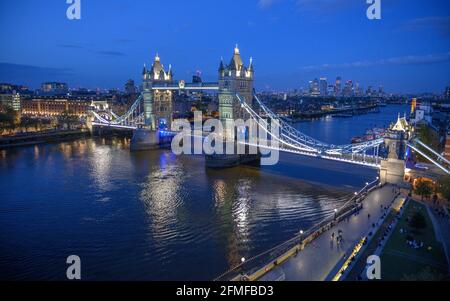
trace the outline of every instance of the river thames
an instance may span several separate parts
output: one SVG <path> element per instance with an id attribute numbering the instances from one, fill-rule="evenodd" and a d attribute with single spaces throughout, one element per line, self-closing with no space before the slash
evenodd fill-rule
<path id="1" fill-rule="evenodd" d="M 81 257 L 82 280 L 210 280 L 238 263 L 242 257 L 251 257 L 284 241 L 333 213 L 352 193 L 377 176 L 376 170 L 282 153 L 279 165 L 257 168 L 243 167 L 221 170 L 205 170 L 203 156 L 175 156 L 169 150 L 129 153 L 129 139 L 111 139 L 93 138 L 74 141 L 17 148 L 0 151 L 0 278 L 12 280 L 66 280 L 66 257 L 75 254 Z M 381 113 L 361 115 L 350 118 L 325 118 L 299 123 L 295 126 L 310 136 L 329 143 L 348 144 L 352 136 L 361 135 L 369 128 L 387 126 L 408 110 L 407 106 L 394 105 L 381 108 Z"/>

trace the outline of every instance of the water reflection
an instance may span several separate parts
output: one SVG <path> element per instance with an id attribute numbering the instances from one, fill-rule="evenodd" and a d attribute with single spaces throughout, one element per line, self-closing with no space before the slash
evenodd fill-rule
<path id="1" fill-rule="evenodd" d="M 251 195 L 251 181 L 248 179 L 239 179 L 235 187 L 236 196 L 235 197 L 236 201 L 233 205 L 233 219 L 237 233 L 236 234 L 240 242 L 244 244 L 248 243 L 249 229 L 249 223 L 248 219 L 250 214 L 251 200 L 250 193 Z"/>
<path id="2" fill-rule="evenodd" d="M 98 189 L 102 192 L 106 192 L 111 191 L 113 187 L 111 181 L 112 180 L 111 175 L 112 163 L 111 148 L 104 146 L 96 146 L 91 149 L 90 166 L 91 164 L 91 173 L 90 175 L 93 179 L 97 187 L 91 187 L 94 189 Z"/>
<path id="3" fill-rule="evenodd" d="M 145 204 L 146 210 L 150 218 L 152 235 L 154 236 L 156 242 L 162 244 L 177 236 L 177 229 L 176 225 L 178 221 L 177 216 L 178 207 L 182 205 L 184 196 L 182 192 L 184 177 L 184 172 L 180 165 L 175 162 L 168 164 L 167 160 L 170 160 L 170 155 L 166 153 L 161 153 L 159 157 L 159 165 L 153 166 L 151 171 L 146 180 L 142 185 L 142 189 L 140 195 L 140 200 Z"/>

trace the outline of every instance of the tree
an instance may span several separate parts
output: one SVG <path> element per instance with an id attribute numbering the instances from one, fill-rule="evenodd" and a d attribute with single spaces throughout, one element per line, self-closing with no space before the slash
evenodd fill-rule
<path id="1" fill-rule="evenodd" d="M 79 117 L 73 114 L 72 112 L 68 111 L 63 111 L 58 117 L 58 123 L 63 126 L 66 125 L 67 125 L 68 129 L 71 129 L 73 124 L 79 122 Z"/>
<path id="2" fill-rule="evenodd" d="M 438 134 L 433 130 L 426 124 L 421 124 L 418 128 L 418 132 L 417 133 L 418 137 L 422 142 L 438 152 L 441 152 L 441 148 Z M 423 162 L 428 162 L 428 159 L 427 159 L 421 155 L 419 153 L 415 152 L 415 156 L 418 161 Z M 433 157 L 433 154 L 427 149 L 419 146 L 422 152 L 431 157 Z"/>
<path id="3" fill-rule="evenodd" d="M 25 133 L 26 131 L 27 133 L 29 128 L 34 126 L 35 121 L 31 118 L 27 116 L 25 116 L 21 118 L 20 126 L 25 129 Z"/>
<path id="4" fill-rule="evenodd" d="M 0 127 L 2 130 L 7 130 L 10 132 L 16 128 L 20 121 L 20 119 L 19 112 L 15 111 L 15 110 L 8 106 L 2 106 L 1 110 L 0 111 Z"/>
<path id="5" fill-rule="evenodd" d="M 405 275 L 403 276 L 402 281 L 439 281 L 448 280 L 448 276 L 445 275 L 437 271 L 433 270 L 429 267 L 425 267 L 421 272 L 415 274 Z"/>
<path id="6" fill-rule="evenodd" d="M 437 191 L 449 202 L 450 202 L 450 175 L 446 175 L 446 176 L 441 177 L 438 183 L 438 187 Z"/>
<path id="7" fill-rule="evenodd" d="M 430 197 L 433 192 L 433 188 L 430 182 L 422 179 L 419 179 L 416 185 L 415 190 L 414 192 L 422 197 L 422 202 L 425 197 Z"/>
<path id="8" fill-rule="evenodd" d="M 411 219 L 410 224 L 409 222 L 410 227 L 417 231 L 426 228 L 427 225 L 426 220 L 424 216 L 421 212 L 415 212 Z"/>

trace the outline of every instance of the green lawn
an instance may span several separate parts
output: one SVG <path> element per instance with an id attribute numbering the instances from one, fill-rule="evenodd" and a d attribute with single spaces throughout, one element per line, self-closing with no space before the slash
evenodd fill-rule
<path id="1" fill-rule="evenodd" d="M 437 241 L 431 220 L 425 206 L 415 201 L 410 201 L 401 219 L 397 225 L 383 250 L 381 255 L 382 273 L 383 280 L 401 280 L 408 276 L 416 275 L 428 269 L 433 274 L 438 274 L 447 275 L 447 263 L 444 251 L 442 245 Z M 426 228 L 419 231 L 419 233 L 413 234 L 415 240 L 424 243 L 424 247 L 420 249 L 414 249 L 407 245 L 406 240 L 406 235 L 400 233 L 400 229 L 407 230 L 410 234 L 411 230 L 407 218 L 413 216 L 416 211 L 421 212 L 425 218 L 426 224 Z"/>

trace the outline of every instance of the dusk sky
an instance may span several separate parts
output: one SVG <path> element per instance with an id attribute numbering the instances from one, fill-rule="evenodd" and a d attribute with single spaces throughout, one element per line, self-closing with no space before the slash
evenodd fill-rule
<path id="1" fill-rule="evenodd" d="M 36 89 L 43 81 L 65 81 L 70 87 L 105 88 L 123 88 L 124 83 L 131 77 L 139 84 L 143 63 L 149 65 L 158 51 L 164 66 L 172 65 L 176 79 L 190 80 L 194 72 L 201 70 L 204 80 L 215 81 L 220 58 L 228 62 L 232 55 L 234 46 L 238 43 L 245 63 L 253 56 L 255 69 L 255 83 L 257 90 L 307 88 L 309 80 L 325 76 L 332 82 L 338 76 L 358 82 L 365 87 L 383 85 L 388 92 L 430 92 L 443 93 L 446 86 L 450 86 L 450 0 L 382 0 L 382 20 L 368 20 L 366 16 L 367 0 L 213 0 L 164 0 L 81 0 L 81 20 L 68 20 L 66 16 L 67 0 L 1 0 L 0 5 L 0 81 L 28 85 Z"/>

